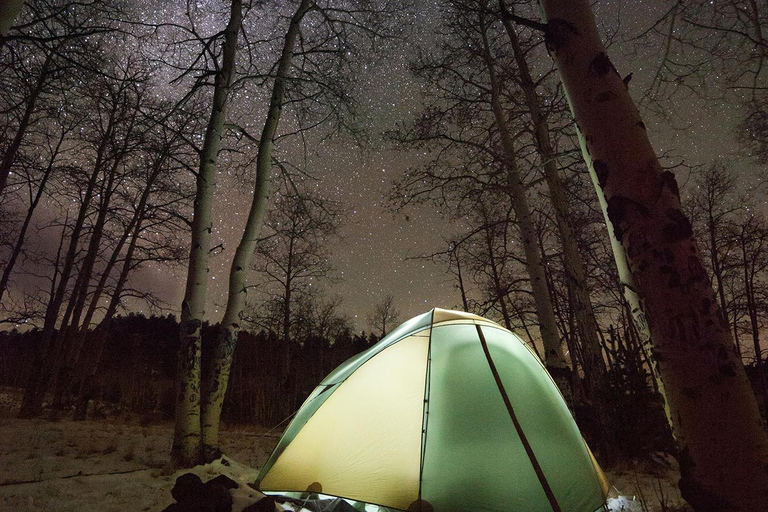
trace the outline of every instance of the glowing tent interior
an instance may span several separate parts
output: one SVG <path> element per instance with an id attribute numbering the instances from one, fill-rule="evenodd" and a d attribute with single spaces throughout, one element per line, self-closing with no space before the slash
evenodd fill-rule
<path id="1" fill-rule="evenodd" d="M 487 319 L 462 312 L 436 309 L 405 322 L 374 346 L 342 364 L 321 382 L 301 407 L 256 480 L 262 491 L 321 493 L 398 510 L 450 512 L 477 511 L 592 512 L 603 507 L 608 483 L 585 443 L 563 399 L 541 362 L 516 335 Z"/>

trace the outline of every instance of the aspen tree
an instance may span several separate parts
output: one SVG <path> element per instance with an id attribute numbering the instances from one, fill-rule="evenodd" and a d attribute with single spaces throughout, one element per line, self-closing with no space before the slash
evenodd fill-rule
<path id="1" fill-rule="evenodd" d="M 314 4 L 309 0 L 302 0 L 291 20 L 278 64 L 268 111 L 259 144 L 256 165 L 256 177 L 252 202 L 242 237 L 234 256 L 230 272 L 227 306 L 220 328 L 210 366 L 205 375 L 202 415 L 202 427 L 204 458 L 210 461 L 220 456 L 218 437 L 220 417 L 237 339 L 241 326 L 241 319 L 246 297 L 246 277 L 266 213 L 272 165 L 272 150 L 284 103 L 285 83 L 288 78 L 300 30 L 300 24 L 304 16 Z"/>
<path id="2" fill-rule="evenodd" d="M 584 157 L 594 176 L 611 229 L 621 246 L 613 249 L 624 252 L 652 335 L 652 351 L 663 385 L 666 409 L 679 449 L 681 493 L 697 512 L 768 510 L 768 441 L 751 387 L 735 349 L 730 329 L 720 310 L 709 278 L 703 266 L 690 222 L 682 212 L 677 184 L 672 173 L 663 170 L 649 141 L 645 126 L 623 80 L 606 54 L 598 34 L 590 4 L 587 0 L 541 0 L 546 22 L 544 27 L 547 45 L 558 67 L 581 137 Z"/>
<path id="3" fill-rule="evenodd" d="M 231 0 L 230 18 L 224 32 L 221 62 L 216 73 L 212 106 L 200 156 L 200 165 L 197 177 L 197 187 L 194 205 L 189 262 L 184 299 L 182 303 L 176 405 L 175 428 L 171 457 L 174 465 L 178 467 L 194 466 L 202 460 L 201 441 L 201 414 L 200 397 L 202 344 L 201 335 L 208 280 L 208 263 L 210 251 L 212 224 L 212 206 L 215 188 L 216 165 L 226 118 L 229 92 L 235 69 L 238 35 L 241 29 L 242 13 L 242 0 Z"/>

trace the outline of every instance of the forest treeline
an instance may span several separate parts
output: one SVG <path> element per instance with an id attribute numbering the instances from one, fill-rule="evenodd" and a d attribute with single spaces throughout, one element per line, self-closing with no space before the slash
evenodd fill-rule
<path id="1" fill-rule="evenodd" d="M 47 412 L 55 416 L 74 414 L 81 419 L 113 418 L 118 417 L 152 423 L 172 420 L 174 412 L 174 386 L 177 368 L 176 361 L 179 342 L 176 332 L 178 320 L 171 315 L 146 317 L 140 314 L 115 317 L 106 333 L 90 332 L 86 339 L 86 348 L 97 342 L 96 337 L 106 335 L 107 341 L 96 370 L 85 388 L 62 390 L 58 395 L 50 394 L 45 406 Z M 272 426 L 283 424 L 324 377 L 345 360 L 371 346 L 381 338 L 375 334 L 354 333 L 342 322 L 328 332 L 307 319 L 302 333 L 296 335 L 288 354 L 280 335 L 274 331 L 241 331 L 235 351 L 231 377 L 222 414 L 225 422 Z M 612 327 L 606 333 L 605 351 L 610 364 L 612 429 L 610 433 L 600 431 L 588 408 L 576 407 L 576 416 L 584 433 L 596 446 L 605 444 L 600 439 L 608 435 L 621 455 L 641 457 L 653 452 L 671 450 L 671 440 L 659 399 L 643 361 L 640 348 L 625 331 Z M 38 330 L 0 332 L 0 386 L 19 389 L 29 377 L 35 346 L 40 343 L 42 331 Z M 219 326 L 204 324 L 203 343 L 207 346 L 214 341 Z M 286 356 L 290 358 L 290 378 L 285 380 Z"/>
<path id="2" fill-rule="evenodd" d="M 53 417 L 70 416 L 81 419 L 119 418 L 147 423 L 165 422 L 173 419 L 175 404 L 176 359 L 178 350 L 178 321 L 173 315 L 144 317 L 141 313 L 115 317 L 106 333 L 107 341 L 96 370 L 85 388 L 62 390 L 58 395 L 50 394 L 46 409 Z M 271 427 L 285 424 L 301 403 L 330 371 L 349 358 L 373 345 L 381 338 L 374 333 L 354 333 L 343 322 L 328 330 L 308 319 L 287 355 L 281 336 L 273 330 L 241 331 L 235 351 L 231 378 L 222 413 L 223 421 L 232 424 L 252 424 Z M 644 457 L 655 452 L 672 450 L 672 441 L 658 394 L 654 388 L 641 349 L 631 332 L 611 325 L 606 332 L 604 349 L 609 372 L 611 430 L 605 433 L 595 421 L 590 409 L 576 405 L 575 415 L 584 435 L 596 446 L 605 446 L 607 436 L 617 456 Z M 41 330 L 0 331 L 0 385 L 6 389 L 22 389 L 28 379 L 36 345 L 40 343 Z M 765 397 L 759 373 L 752 363 L 747 369 L 755 391 L 761 398 Z M 214 341 L 219 326 L 204 324 L 203 341 L 206 346 Z M 96 337 L 105 333 L 91 331 L 86 338 L 86 349 L 97 342 Z M 290 378 L 285 380 L 286 357 L 290 357 Z"/>
<path id="3" fill-rule="evenodd" d="M 176 359 L 178 351 L 178 320 L 171 315 L 146 317 L 140 314 L 115 317 L 106 333 L 89 332 L 85 342 L 86 352 L 95 354 L 87 348 L 98 342 L 96 338 L 105 334 L 107 341 L 96 370 L 84 388 L 65 389 L 50 395 L 45 409 L 55 415 L 68 415 L 74 413 L 76 417 L 92 419 L 121 416 L 153 423 L 171 420 L 174 414 L 175 400 Z M 236 348 L 229 390 L 224 403 L 223 417 L 226 422 L 275 426 L 287 420 L 320 381 L 333 369 L 348 358 L 372 345 L 379 339 L 373 334 L 353 333 L 348 326 L 338 326 L 330 333 L 308 321 L 301 339 L 295 342 L 287 354 L 281 337 L 274 331 L 241 331 Z M 0 387 L 23 388 L 29 377 L 35 348 L 41 341 L 42 330 L 0 332 Z M 218 325 L 204 324 L 203 339 L 207 347 L 214 342 Z M 283 378 L 286 358 L 290 356 L 290 379 Z"/>

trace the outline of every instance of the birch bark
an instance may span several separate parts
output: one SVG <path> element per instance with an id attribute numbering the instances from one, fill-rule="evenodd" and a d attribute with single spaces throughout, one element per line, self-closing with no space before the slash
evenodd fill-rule
<path id="1" fill-rule="evenodd" d="M 544 347 L 544 363 L 566 397 L 570 397 L 570 387 L 567 367 L 558 332 L 556 320 L 544 272 L 542 256 L 537 246 L 537 237 L 523 183 L 516 162 L 516 153 L 514 144 L 500 98 L 500 84 L 494 66 L 487 35 L 487 23 L 481 12 L 480 19 L 483 42 L 483 55 L 488 70 L 491 87 L 491 105 L 496 125 L 498 129 L 505 158 L 506 187 L 516 214 L 520 237 L 524 252 L 538 319 L 540 333 Z"/>
<path id="2" fill-rule="evenodd" d="M 653 336 L 652 351 L 664 389 L 667 412 L 679 449 L 681 495 L 698 511 L 740 511 L 768 509 L 768 442 L 753 392 L 734 347 L 730 329 L 718 306 L 710 279 L 703 267 L 689 221 L 682 212 L 675 176 L 661 167 L 646 134 L 645 127 L 623 81 L 604 51 L 588 0 L 540 0 L 545 14 L 547 45 L 559 69 L 570 105 L 583 139 L 584 155 L 604 196 L 604 213 L 609 219 L 617 242 L 621 242 Z"/>
<path id="3" fill-rule="evenodd" d="M 563 250 L 563 263 L 569 286 L 573 293 L 574 302 L 572 306 L 583 351 L 582 362 L 590 398 L 596 399 L 604 382 L 606 371 L 598 334 L 598 328 L 586 280 L 586 274 L 570 219 L 571 214 L 565 193 L 565 188 L 560 174 L 556 152 L 551 140 L 549 124 L 541 109 L 539 96 L 530 72 L 529 66 L 514 27 L 505 13 L 504 2 L 500 0 L 503 24 L 510 40 L 519 74 L 520 84 L 531 121 L 534 138 L 555 213 L 557 227 Z"/>
<path id="4" fill-rule="evenodd" d="M 181 309 L 180 342 L 178 363 L 175 429 L 171 455 L 172 463 L 177 467 L 191 467 L 202 460 L 200 388 L 201 384 L 201 334 L 208 280 L 208 262 L 210 250 L 212 223 L 212 205 L 215 187 L 216 166 L 226 117 L 229 92 L 235 68 L 238 38 L 242 19 L 242 0 L 231 0 L 230 18 L 224 32 L 221 64 L 216 73 L 212 107 L 201 151 L 191 233 L 191 244 L 185 294 Z"/>
<path id="5" fill-rule="evenodd" d="M 247 288 L 247 273 L 262 227 L 267 207 L 272 159 L 273 142 L 281 116 L 285 92 L 285 81 L 289 76 L 302 19 L 314 4 L 309 0 L 302 0 L 291 19 L 278 64 L 269 107 L 259 143 L 256 165 L 256 178 L 251 206 L 242 237 L 235 254 L 230 271 L 227 307 L 221 324 L 209 370 L 207 370 L 202 404 L 202 433 L 204 456 L 206 460 L 212 460 L 219 456 L 219 427 L 221 411 L 228 382 L 235 347 L 240 329 L 241 316 L 245 303 Z"/>

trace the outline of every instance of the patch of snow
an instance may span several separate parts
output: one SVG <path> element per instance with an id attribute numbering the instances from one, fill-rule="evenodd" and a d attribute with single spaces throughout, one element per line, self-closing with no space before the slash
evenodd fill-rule
<path id="1" fill-rule="evenodd" d="M 606 507 L 609 512 L 645 512 L 642 502 L 638 501 L 635 496 L 631 498 L 624 496 L 620 496 L 615 498 L 610 498 L 607 500 Z"/>

